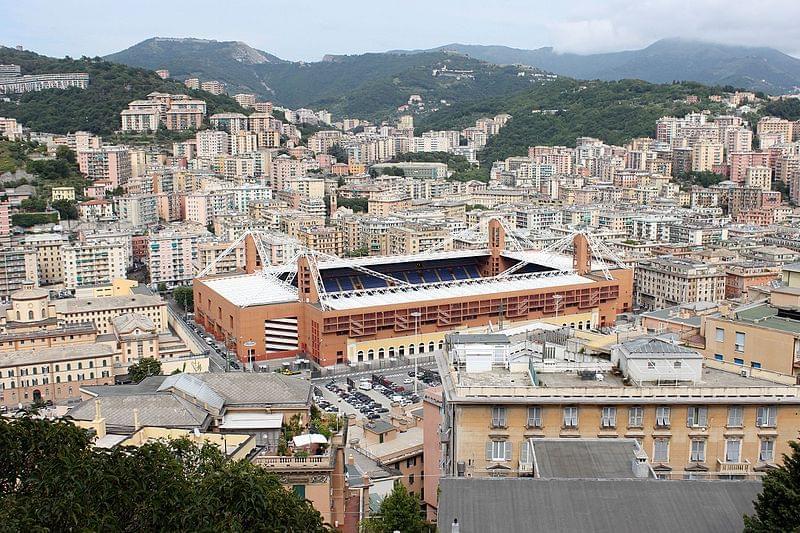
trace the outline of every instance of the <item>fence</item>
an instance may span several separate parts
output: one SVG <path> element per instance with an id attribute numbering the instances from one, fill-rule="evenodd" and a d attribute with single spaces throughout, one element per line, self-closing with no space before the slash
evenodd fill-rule
<path id="1" fill-rule="evenodd" d="M 312 378 L 334 377 L 365 372 L 371 372 L 414 365 L 415 358 L 419 366 L 435 362 L 435 355 L 421 355 L 416 358 L 400 357 L 353 363 L 349 365 L 337 365 L 330 367 L 318 367 L 312 368 L 311 375 Z"/>

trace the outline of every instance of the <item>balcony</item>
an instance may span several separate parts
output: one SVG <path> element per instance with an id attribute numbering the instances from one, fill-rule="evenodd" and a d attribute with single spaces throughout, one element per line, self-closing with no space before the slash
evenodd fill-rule
<path id="1" fill-rule="evenodd" d="M 717 459 L 718 465 L 718 474 L 735 475 L 746 475 L 751 473 L 751 464 L 749 460 L 745 460 L 744 462 L 730 462 Z"/>
<path id="2" fill-rule="evenodd" d="M 313 455 L 305 457 L 299 456 L 280 456 L 263 454 L 259 454 L 254 457 L 252 461 L 255 465 L 272 470 L 326 470 L 334 468 L 335 458 L 335 454 Z"/>

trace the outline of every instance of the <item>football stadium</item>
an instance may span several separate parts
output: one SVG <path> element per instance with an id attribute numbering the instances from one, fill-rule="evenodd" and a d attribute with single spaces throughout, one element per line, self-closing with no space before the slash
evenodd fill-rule
<path id="1" fill-rule="evenodd" d="M 304 357 L 321 366 L 397 357 L 407 357 L 441 348 L 446 332 L 494 324 L 520 322 L 562 316 L 565 324 L 584 329 L 613 325 L 618 314 L 631 311 L 633 272 L 619 263 L 609 264 L 600 244 L 583 232 L 567 236 L 553 249 L 527 250 L 500 219 L 491 219 L 486 226 L 486 248 L 478 249 L 431 250 L 415 255 L 353 258 L 338 258 L 304 250 L 282 266 L 262 266 L 258 234 L 244 236 L 246 273 L 211 276 L 200 275 L 194 282 L 195 320 L 230 348 L 243 363 L 296 356 Z M 576 324 L 570 317 L 582 317 Z"/>

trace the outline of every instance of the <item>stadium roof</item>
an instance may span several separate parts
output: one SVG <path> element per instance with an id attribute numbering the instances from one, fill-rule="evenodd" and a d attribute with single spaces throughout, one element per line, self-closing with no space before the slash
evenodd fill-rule
<path id="1" fill-rule="evenodd" d="M 287 286 L 261 274 L 251 274 L 204 279 L 203 283 L 217 293 L 236 306 L 243 307 L 281 303 L 298 301 L 297 289 L 293 290 Z"/>

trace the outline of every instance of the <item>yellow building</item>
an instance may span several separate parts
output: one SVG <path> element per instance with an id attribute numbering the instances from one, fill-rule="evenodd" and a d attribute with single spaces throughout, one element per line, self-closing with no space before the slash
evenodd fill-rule
<path id="1" fill-rule="evenodd" d="M 74 187 L 53 187 L 51 190 L 51 200 L 54 201 L 64 200 L 71 201 L 76 199 L 76 195 Z"/>
<path id="2" fill-rule="evenodd" d="M 724 363 L 704 361 L 699 353 L 658 339 L 646 337 L 625 342 L 613 348 L 611 361 L 587 356 L 581 351 L 570 347 L 572 342 L 562 331 L 544 331 L 519 337 L 501 335 L 449 336 L 446 351 L 435 356 L 444 387 L 440 433 L 424 437 L 438 440 L 441 444 L 441 467 L 427 459 L 426 475 L 489 477 L 514 477 L 531 475 L 532 467 L 529 439 L 542 437 L 557 438 L 627 438 L 639 441 L 657 475 L 663 478 L 721 478 L 754 476 L 780 462 L 781 454 L 789 451 L 788 442 L 796 438 L 800 424 L 796 414 L 800 399 L 800 391 L 792 378 L 755 369 L 746 376 Z"/>

